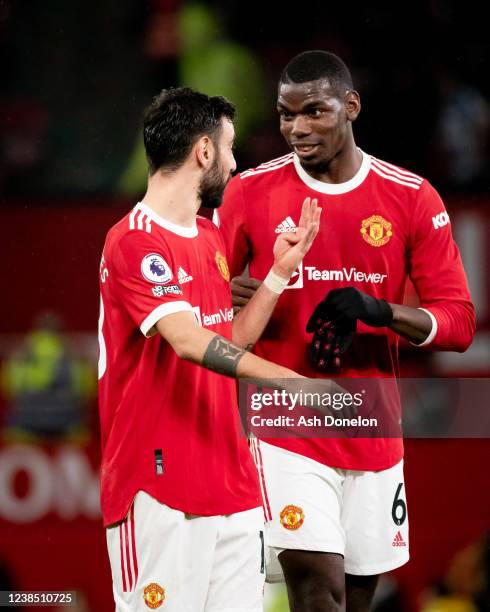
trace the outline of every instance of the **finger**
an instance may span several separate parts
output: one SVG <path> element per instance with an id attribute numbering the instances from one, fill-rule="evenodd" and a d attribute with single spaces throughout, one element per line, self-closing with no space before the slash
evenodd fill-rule
<path id="1" fill-rule="evenodd" d="M 231 288 L 232 294 L 233 296 L 237 296 L 244 297 L 248 299 L 250 299 L 254 295 L 256 290 L 252 288 L 243 287 L 239 286 L 232 286 Z"/>
<path id="2" fill-rule="evenodd" d="M 305 252 L 307 252 L 311 246 L 314 240 L 318 233 L 320 224 L 320 218 L 322 210 L 321 208 L 317 207 L 317 201 L 313 199 L 314 205 L 313 204 L 314 211 L 310 220 L 306 226 L 306 230 L 303 236 L 301 241 L 301 245 Z"/>
<path id="3" fill-rule="evenodd" d="M 308 197 L 303 201 L 300 219 L 298 225 L 298 227 L 305 227 L 308 222 L 310 217 L 310 213 L 311 199 L 312 198 Z"/>
<path id="4" fill-rule="evenodd" d="M 249 301 L 249 298 L 247 298 L 239 296 L 232 296 L 232 302 L 233 306 L 242 307 L 246 305 Z"/>
<path id="5" fill-rule="evenodd" d="M 315 308 L 308 321 L 306 327 L 306 332 L 311 333 L 317 329 L 325 322 L 324 318 L 324 309 L 323 302 L 320 302 Z"/>
<path id="6" fill-rule="evenodd" d="M 256 289 L 261 285 L 261 281 L 257 279 L 249 277 L 241 276 L 236 276 L 231 281 L 231 286 L 239 286 L 251 288 Z"/>
<path id="7" fill-rule="evenodd" d="M 303 255 L 307 253 L 310 248 L 312 243 L 314 239 L 318 233 L 319 228 L 319 224 L 311 221 L 305 229 L 303 234 L 301 238 L 297 241 Z"/>

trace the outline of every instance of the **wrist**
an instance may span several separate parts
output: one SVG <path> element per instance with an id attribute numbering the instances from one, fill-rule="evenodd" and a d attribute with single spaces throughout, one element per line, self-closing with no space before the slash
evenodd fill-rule
<path id="1" fill-rule="evenodd" d="M 288 282 L 292 275 L 294 271 L 289 271 L 285 268 L 280 266 L 276 263 L 274 263 L 271 268 L 270 271 L 280 278 Z"/>
<path id="2" fill-rule="evenodd" d="M 272 266 L 268 274 L 264 280 L 263 283 L 268 289 L 277 294 L 281 294 L 287 286 L 290 278 L 291 277 L 286 275 L 283 271 L 278 270 L 276 266 Z"/>
<path id="3" fill-rule="evenodd" d="M 382 299 L 378 299 L 379 313 L 379 327 L 390 327 L 393 321 L 394 317 L 394 312 L 392 307 L 390 303 Z"/>

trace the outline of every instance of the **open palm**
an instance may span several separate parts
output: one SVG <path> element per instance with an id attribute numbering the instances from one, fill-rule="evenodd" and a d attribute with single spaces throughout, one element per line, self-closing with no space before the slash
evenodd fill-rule
<path id="1" fill-rule="evenodd" d="M 310 248 L 319 230 L 319 223 L 322 208 L 318 207 L 317 199 L 312 199 L 308 197 L 303 201 L 301 216 L 295 232 L 287 232 L 279 235 L 275 242 L 273 250 L 274 258 L 274 267 L 281 276 L 288 278 L 293 274 Z"/>

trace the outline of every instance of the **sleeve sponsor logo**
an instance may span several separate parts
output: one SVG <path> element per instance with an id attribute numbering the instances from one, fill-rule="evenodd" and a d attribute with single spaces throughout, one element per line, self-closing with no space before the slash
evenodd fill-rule
<path id="1" fill-rule="evenodd" d="M 392 229 L 392 224 L 379 215 L 374 215 L 362 221 L 360 232 L 365 241 L 372 246 L 376 247 L 380 247 L 388 243 L 393 234 Z"/>
<path id="2" fill-rule="evenodd" d="M 177 295 L 181 295 L 184 293 L 178 284 L 166 285 L 168 286 L 157 285 L 152 288 L 152 292 L 155 297 L 162 297 L 169 294 Z"/>
<path id="3" fill-rule="evenodd" d="M 433 225 L 436 230 L 445 226 L 450 223 L 450 219 L 448 214 L 447 211 L 444 211 L 440 213 L 439 214 L 432 217 L 432 221 Z"/>
<path id="4" fill-rule="evenodd" d="M 141 263 L 141 272 L 144 278 L 150 282 L 157 284 L 165 284 L 172 280 L 173 275 L 170 267 L 162 256 L 156 253 L 151 253 L 144 257 Z"/>

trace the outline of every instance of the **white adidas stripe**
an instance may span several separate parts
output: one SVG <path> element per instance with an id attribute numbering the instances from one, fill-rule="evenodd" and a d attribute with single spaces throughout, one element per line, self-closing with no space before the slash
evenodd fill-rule
<path id="1" fill-rule="evenodd" d="M 423 180 L 412 177 L 407 177 L 396 171 L 386 167 L 381 164 L 375 160 L 372 160 L 372 165 L 376 167 L 387 174 L 394 176 L 402 180 L 416 184 L 420 186 Z"/>
<path id="2" fill-rule="evenodd" d="M 393 176 L 386 174 L 377 167 L 372 164 L 371 167 L 372 171 L 376 173 L 380 176 L 386 179 L 411 188 L 418 190 L 420 189 L 420 185 L 414 184 L 415 183 L 405 181 Z"/>
<path id="3" fill-rule="evenodd" d="M 287 159 L 281 163 L 277 165 L 266 168 L 246 171 L 240 174 L 240 178 L 246 178 L 255 175 L 276 170 L 281 168 L 289 164 L 293 163 L 293 157 Z"/>
<path id="4" fill-rule="evenodd" d="M 133 230 L 134 229 L 144 230 L 148 233 L 151 233 L 151 220 L 149 216 L 142 210 L 137 207 L 135 207 L 132 211 L 129 216 L 129 229 Z M 138 216 L 136 220 L 136 213 Z M 143 229 L 143 223 L 145 227 Z"/>
<path id="5" fill-rule="evenodd" d="M 380 159 L 372 157 L 371 159 L 377 162 L 381 166 L 386 168 L 384 169 L 390 169 L 397 172 L 405 177 L 414 179 L 422 183 L 423 178 L 413 173 L 403 169 L 390 163 Z"/>
<path id="6" fill-rule="evenodd" d="M 293 152 L 283 156 L 282 157 L 271 160 L 269 162 L 265 162 L 261 164 L 257 167 L 252 170 L 255 170 L 260 169 L 265 167 L 269 167 L 277 164 L 283 161 L 288 158 L 293 156 Z"/>

